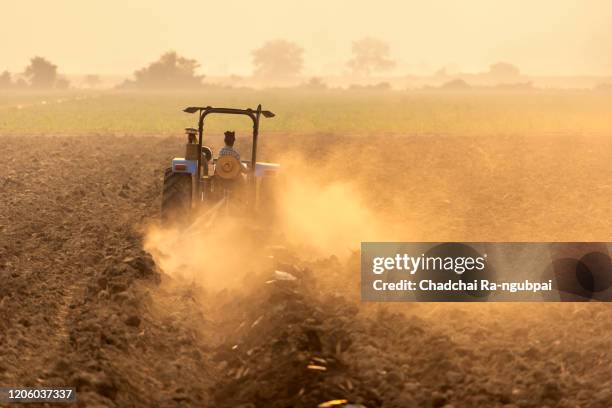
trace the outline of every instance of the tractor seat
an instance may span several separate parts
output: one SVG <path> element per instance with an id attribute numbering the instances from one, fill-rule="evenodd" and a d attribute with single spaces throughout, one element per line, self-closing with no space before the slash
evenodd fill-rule
<path id="1" fill-rule="evenodd" d="M 231 180 L 235 179 L 240 175 L 241 171 L 241 165 L 240 161 L 236 158 L 228 155 L 229 156 L 220 156 L 216 161 L 214 174 L 222 179 L 227 180 Z"/>

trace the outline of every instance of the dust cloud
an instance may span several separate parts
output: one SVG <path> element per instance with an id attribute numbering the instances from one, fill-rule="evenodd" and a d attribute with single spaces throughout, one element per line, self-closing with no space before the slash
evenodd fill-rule
<path id="1" fill-rule="evenodd" d="M 314 166 L 303 157 L 294 153 L 281 158 L 283 173 L 277 189 L 278 199 L 278 226 L 289 243 L 303 247 L 315 254 L 322 256 L 334 255 L 343 258 L 359 248 L 361 241 L 380 239 L 384 235 L 385 227 L 370 206 L 357 184 L 348 180 L 331 179 L 330 175 L 338 174 L 330 169 Z"/>
<path id="2" fill-rule="evenodd" d="M 224 217 L 217 217 L 217 212 L 204 210 L 188 228 L 163 227 L 158 224 L 151 225 L 145 236 L 145 249 L 153 255 L 158 266 L 170 276 L 196 282 L 210 288 L 234 288 L 242 281 L 245 274 L 259 273 L 271 267 L 268 247 L 281 245 L 289 247 L 303 259 L 312 259 L 335 256 L 343 262 L 358 250 L 362 241 L 383 239 L 388 229 L 370 206 L 356 183 L 346 180 L 329 179 L 330 169 L 313 167 L 304 156 L 294 153 L 290 153 L 280 158 L 282 172 L 272 189 L 274 196 L 272 211 L 274 215 L 272 219 L 250 218 L 245 214 L 234 214 Z"/>
<path id="3" fill-rule="evenodd" d="M 245 275 L 249 273 L 255 273 L 265 266 L 265 259 L 262 255 L 256 237 L 256 231 L 250 228 L 240 219 L 234 219 L 227 217 L 219 217 L 213 228 L 209 223 L 211 214 L 207 213 L 201 213 L 190 227 L 184 229 L 176 227 L 163 227 L 158 224 L 150 226 L 145 236 L 145 249 L 151 253 L 159 267 L 167 274 L 180 280 L 192 281 L 205 287 L 221 289 L 235 287 L 239 285 Z"/>

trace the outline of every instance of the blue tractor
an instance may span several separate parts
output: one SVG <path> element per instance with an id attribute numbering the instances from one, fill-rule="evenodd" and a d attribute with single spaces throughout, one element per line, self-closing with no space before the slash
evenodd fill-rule
<path id="1" fill-rule="evenodd" d="M 209 106 L 205 107 L 186 107 L 183 112 L 198 115 L 198 128 L 186 128 L 187 142 L 185 149 L 185 157 L 173 158 L 171 167 L 165 170 L 161 210 L 162 223 L 166 225 L 179 223 L 183 224 L 192 220 L 194 214 L 201 213 L 203 208 L 209 212 L 217 212 L 221 209 L 239 208 L 241 214 L 258 215 L 270 215 L 274 206 L 273 182 L 279 169 L 280 164 L 257 162 L 257 146 L 260 118 L 274 118 L 274 113 L 262 109 L 260 104 L 256 109 L 217 108 Z M 212 150 L 203 143 L 205 117 L 211 114 L 247 115 L 253 122 L 251 160 L 239 160 L 232 156 L 214 157 Z"/>

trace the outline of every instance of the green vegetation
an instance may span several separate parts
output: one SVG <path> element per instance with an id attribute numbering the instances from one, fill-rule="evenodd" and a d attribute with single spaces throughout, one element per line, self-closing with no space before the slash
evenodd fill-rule
<path id="1" fill-rule="evenodd" d="M 181 112 L 181 108 L 191 105 L 254 107 L 260 103 L 277 114 L 277 118 L 263 123 L 263 132 L 310 134 L 323 133 L 350 135 L 394 134 L 470 136 L 489 135 L 612 135 L 612 99 L 608 92 L 579 91 L 369 91 L 313 91 L 292 89 L 262 90 L 215 89 L 192 92 L 87 92 L 83 91 L 34 93 L 28 92 L 0 93 L 0 135 L 23 135 L 27 134 L 72 135 L 105 134 L 130 135 L 167 135 L 181 133 L 183 128 L 194 125 L 196 117 Z M 217 117 L 209 122 L 210 129 L 217 131 L 229 128 L 241 131 L 249 129 L 248 119 Z"/>

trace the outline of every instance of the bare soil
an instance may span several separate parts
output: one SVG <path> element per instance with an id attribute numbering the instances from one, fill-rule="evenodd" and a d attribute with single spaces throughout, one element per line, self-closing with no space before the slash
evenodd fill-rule
<path id="1" fill-rule="evenodd" d="M 316 259 L 288 251 L 276 254 L 268 272 L 282 268 L 298 280 L 270 282 L 265 270 L 248 276 L 243 289 L 219 291 L 167 276 L 143 248 L 144 228 L 158 217 L 163 167 L 181 149 L 178 138 L 112 137 L 2 137 L 0 174 L 0 385 L 21 387 L 76 386 L 79 406 L 313 407 L 330 400 L 341 399 L 368 407 L 448 407 L 479 406 L 530 407 L 609 407 L 612 400 L 612 316 L 606 304 L 409 304 L 393 305 L 361 304 L 358 289 L 358 254 L 341 261 L 333 256 Z M 375 190 L 364 193 L 381 212 L 386 206 L 415 226 L 403 236 L 415 239 L 486 239 L 508 230 L 506 238 L 537 236 L 542 239 L 607 239 L 612 231 L 607 205 L 610 201 L 610 142 L 598 141 L 571 151 L 572 142 L 526 144 L 506 140 L 482 142 L 466 139 L 418 147 L 422 141 L 410 139 L 404 145 L 422 160 L 406 164 L 394 154 L 395 139 L 370 142 L 366 155 L 378 164 L 366 170 L 355 164 L 346 165 L 338 177 L 354 174 Z M 401 180 L 389 181 L 383 163 L 403 175 Z M 321 155 L 312 162 L 320 166 L 337 157 Z M 555 201 L 545 195 L 567 191 Z M 315 156 L 304 141 L 304 154 Z"/>

